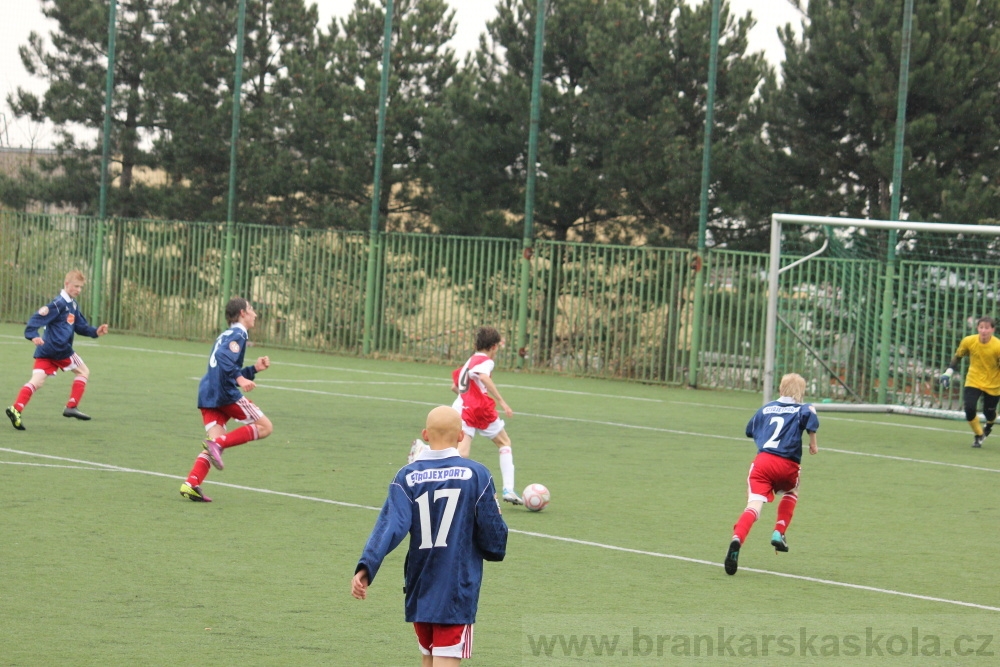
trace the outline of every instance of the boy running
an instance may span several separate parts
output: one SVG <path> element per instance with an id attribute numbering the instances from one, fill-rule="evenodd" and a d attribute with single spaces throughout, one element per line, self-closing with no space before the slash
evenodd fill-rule
<path id="1" fill-rule="evenodd" d="M 75 270 L 66 273 L 63 290 L 51 302 L 38 310 L 28 321 L 24 336 L 35 345 L 34 362 L 31 378 L 21 389 L 14 403 L 5 410 L 14 428 L 23 432 L 22 413 L 35 392 L 41 388 L 48 377 L 56 375 L 59 370 L 75 374 L 70 396 L 63 412 L 64 417 L 90 421 L 91 417 L 81 411 L 78 407 L 86 388 L 90 370 L 73 348 L 74 334 L 97 338 L 108 333 L 108 324 L 102 324 L 96 328 L 90 325 L 80 310 L 76 300 L 82 291 L 86 281 L 82 272 Z M 43 327 L 45 331 L 44 339 L 39 332 Z"/>
<path id="2" fill-rule="evenodd" d="M 452 406 L 461 414 L 464 435 L 458 446 L 459 453 L 464 457 L 469 457 L 472 440 L 477 433 L 484 435 L 498 447 L 502 484 L 502 500 L 516 505 L 523 505 L 522 501 L 515 491 L 515 470 L 513 462 L 511 440 L 505 429 L 505 422 L 497 415 L 496 404 L 500 405 L 508 419 L 514 414 L 491 379 L 495 357 L 505 342 L 494 327 L 482 327 L 477 330 L 475 340 L 476 351 L 464 365 L 453 372 L 452 391 L 459 395 Z"/>

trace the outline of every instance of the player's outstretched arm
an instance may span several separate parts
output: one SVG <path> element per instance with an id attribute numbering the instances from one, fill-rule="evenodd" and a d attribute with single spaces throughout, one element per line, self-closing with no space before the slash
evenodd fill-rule
<path id="1" fill-rule="evenodd" d="M 812 456 L 818 453 L 817 436 L 815 432 L 809 432 L 809 451 Z"/>
<path id="2" fill-rule="evenodd" d="M 960 360 L 960 356 L 954 356 L 950 362 L 947 368 L 938 378 L 938 384 L 943 388 L 947 388 L 956 369 L 959 368 Z"/>
<path id="3" fill-rule="evenodd" d="M 485 385 L 490 396 L 494 398 L 504 411 L 506 417 L 511 418 L 514 414 L 512 410 L 500 394 L 495 384 L 490 377 L 483 374 L 479 375 L 479 376 L 483 383 Z"/>

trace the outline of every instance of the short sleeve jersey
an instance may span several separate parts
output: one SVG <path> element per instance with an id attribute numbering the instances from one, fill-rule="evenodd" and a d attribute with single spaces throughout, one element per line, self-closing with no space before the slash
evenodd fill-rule
<path id="1" fill-rule="evenodd" d="M 754 439 L 758 451 L 768 453 L 799 462 L 802 456 L 802 441 L 804 433 L 818 431 L 819 421 L 814 407 L 809 404 L 799 404 L 792 398 L 784 396 L 767 404 L 758 410 L 746 426 L 746 436 Z"/>
<path id="2" fill-rule="evenodd" d="M 979 389 L 990 395 L 1000 395 L 1000 339 L 993 337 L 985 344 L 980 342 L 978 335 L 971 335 L 962 339 L 954 356 L 961 357 L 969 356 L 970 361 L 965 380 L 965 386 Z"/>
<path id="3" fill-rule="evenodd" d="M 489 395 L 486 386 L 481 380 L 481 376 L 490 377 L 495 366 L 495 362 L 488 355 L 477 352 L 460 368 L 453 372 L 453 379 L 457 387 L 463 405 L 462 416 L 464 422 L 468 425 L 480 429 L 484 429 L 498 419 L 495 402 Z"/>

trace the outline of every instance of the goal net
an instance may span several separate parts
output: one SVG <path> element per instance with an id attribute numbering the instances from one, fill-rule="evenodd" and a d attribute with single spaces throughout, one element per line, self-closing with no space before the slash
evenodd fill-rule
<path id="1" fill-rule="evenodd" d="M 961 381 L 953 381 L 948 389 L 938 387 L 936 379 L 952 357 L 962 337 L 975 333 L 978 316 L 997 316 L 1000 291 L 1000 226 L 872 220 L 780 214 L 772 215 L 763 383 L 763 402 L 774 400 L 781 375 L 794 371 L 806 378 L 808 399 L 823 410 L 889 412 L 958 419 L 965 419 L 961 407 Z"/>

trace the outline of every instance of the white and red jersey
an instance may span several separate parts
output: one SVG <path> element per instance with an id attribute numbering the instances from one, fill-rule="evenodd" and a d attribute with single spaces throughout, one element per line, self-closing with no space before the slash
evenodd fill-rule
<path id="1" fill-rule="evenodd" d="M 462 420 L 466 425 L 479 429 L 485 429 L 498 418 L 494 399 L 489 394 L 481 376 L 490 377 L 496 363 L 488 355 L 477 352 L 460 368 L 453 371 L 453 380 L 458 389 L 459 396 L 462 402 Z"/>

